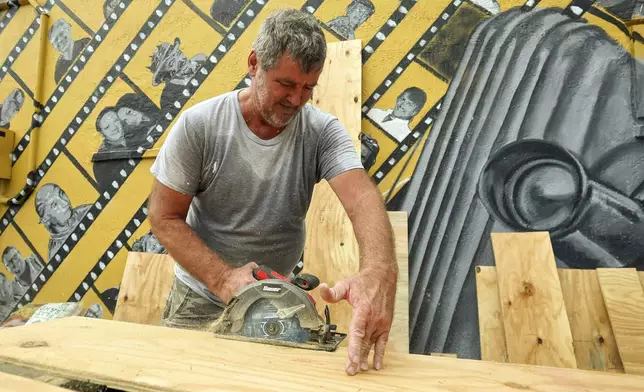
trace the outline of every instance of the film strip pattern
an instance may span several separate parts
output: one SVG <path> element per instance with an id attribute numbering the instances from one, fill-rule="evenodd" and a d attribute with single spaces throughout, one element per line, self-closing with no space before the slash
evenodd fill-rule
<path id="1" fill-rule="evenodd" d="M 165 113 L 164 119 L 156 126 L 157 136 L 147 141 L 154 143 L 177 115 L 185 104 L 196 91 L 200 85 L 230 49 L 234 43 L 265 5 L 266 0 L 255 0 L 239 19 L 234 28 L 230 29 L 228 34 L 216 47 L 206 61 L 184 89 L 182 96 L 174 103 L 171 111 Z M 156 26 L 175 0 L 166 0 L 163 4 L 159 6 L 130 45 L 119 59 L 110 72 L 100 85 L 95 93 L 80 111 L 73 124 L 68 129 L 70 139 L 75 132 L 74 127 L 79 127 L 98 102 L 97 96 L 102 96 L 107 90 L 144 40 Z M 63 248 L 54 258 L 47 267 L 49 274 L 44 274 L 39 283 L 44 284 L 58 267 L 62 261 L 105 206 L 116 194 L 120 187 L 134 170 L 138 164 L 145 150 L 141 147 L 128 163 L 127 169 L 121 170 L 119 179 L 112 182 L 112 191 L 106 191 L 100 196 L 87 215 L 90 221 L 81 223 L 72 235 L 66 241 L 67 248 Z M 88 282 L 95 281 L 102 271 L 101 264 L 106 265 L 104 256 L 85 278 L 75 293 L 82 297 L 91 286 Z M 29 292 L 20 300 L 19 305 L 28 303 L 37 289 L 37 285 L 31 287 Z M 108 260 L 116 253 L 111 246 L 105 254 Z M 38 169 L 39 180 L 45 175 L 46 169 Z M 135 216 L 136 221 L 132 221 L 135 226 L 145 218 Z M 45 162 L 47 169 L 51 166 L 52 159 L 48 158 Z M 61 149 L 69 139 L 60 138 Z M 52 151 L 58 156 L 60 150 L 56 147 Z M 147 209 L 139 211 L 145 211 L 143 215 L 147 217 Z M 123 245 L 123 239 L 116 239 Z M 114 245 L 119 246 L 115 240 Z M 127 229 L 130 233 L 134 231 Z"/>
<path id="2" fill-rule="evenodd" d="M 67 301 L 69 302 L 80 301 L 85 294 L 89 291 L 98 278 L 114 258 L 117 253 L 124 247 L 127 242 L 142 223 L 148 217 L 148 207 L 147 209 L 148 200 L 146 199 L 142 205 L 135 213 L 131 220 L 127 224 L 121 233 L 117 237 L 102 256 L 100 257 L 98 262 L 86 276 Z"/>
<path id="3" fill-rule="evenodd" d="M 436 119 L 441 107 L 443 98 L 441 98 L 427 113 L 420 122 L 416 125 L 412 131 L 385 160 L 375 172 L 373 176 L 374 181 L 378 184 L 382 181 L 398 162 L 402 160 L 414 144 L 418 142 Z"/>
<path id="4" fill-rule="evenodd" d="M 35 179 L 36 184 L 42 179 L 60 154 L 64 147 L 83 123 L 141 45 L 156 27 L 175 0 L 165 0 L 160 3 L 139 32 L 126 48 L 119 58 L 95 90 L 90 98 L 84 104 L 61 137 L 38 168 Z M 116 192 L 119 184 L 115 180 L 114 184 L 115 192 L 109 192 L 105 191 L 91 207 L 77 226 L 74 231 L 65 241 L 56 253 L 49 260 L 47 266 L 26 292 L 16 305 L 18 307 L 29 303 L 56 270 L 89 228 L 105 206 Z M 7 225 L 21 206 L 15 206 L 5 213 L 0 228 L 0 235 L 6 229 Z M 134 166 L 136 162 L 129 160 L 130 166 Z"/>
<path id="5" fill-rule="evenodd" d="M 10 7 L 6 12 L 0 21 L 0 35 L 5 28 L 9 23 L 15 15 L 17 13 L 18 7 Z"/>
<path id="6" fill-rule="evenodd" d="M 362 110 L 364 116 L 369 110 L 400 76 L 403 72 L 412 62 L 417 55 L 421 52 L 428 42 L 435 37 L 438 32 L 447 22 L 462 3 L 462 0 L 455 0 L 442 11 L 441 15 L 420 38 L 408 53 L 396 66 L 385 79 L 376 89 L 372 95 L 366 99 L 363 105 Z"/>
<path id="7" fill-rule="evenodd" d="M 362 51 L 362 62 L 364 65 L 367 61 L 385 40 L 404 18 L 412 8 L 416 4 L 417 0 L 402 0 L 400 5 L 396 10 L 368 43 L 364 47 Z"/>
<path id="8" fill-rule="evenodd" d="M 308 0 L 303 5 L 300 10 L 305 11 L 311 14 L 314 14 L 322 3 L 324 0 Z M 245 88 L 251 86 L 251 82 L 250 75 L 246 74 L 236 86 L 234 90 Z"/>
<path id="9" fill-rule="evenodd" d="M 19 57 L 40 27 L 41 21 L 41 15 L 39 14 L 29 26 L 25 32 L 22 37 L 16 44 L 0 68 L 0 81 L 4 78 L 8 70 Z M 49 2 L 43 11 L 45 13 L 50 11 Z"/>
<path id="10" fill-rule="evenodd" d="M 525 11 L 529 11 L 535 8 L 541 0 L 527 0 L 525 4 L 522 6 L 522 10 Z"/>
<path id="11" fill-rule="evenodd" d="M 131 4 L 131 0 L 122 0 L 118 5 L 115 10 L 107 19 L 99 30 L 94 35 L 89 43 L 71 66 L 66 75 L 60 82 L 57 88 L 45 104 L 40 113 L 34 114 L 34 119 L 40 127 L 41 126 L 58 102 L 67 89 L 68 89 L 84 68 L 86 63 L 90 60 L 93 54 L 105 39 L 119 18 L 125 10 Z M 30 142 L 30 135 L 34 127 L 31 127 L 18 143 L 11 155 L 12 166 L 16 163 Z M 50 0 L 49 4 L 54 5 L 56 0 Z"/>
<path id="12" fill-rule="evenodd" d="M 579 18 L 584 14 L 592 7 L 596 0 L 574 0 L 564 9 L 563 13 L 568 16 L 575 19 Z"/>

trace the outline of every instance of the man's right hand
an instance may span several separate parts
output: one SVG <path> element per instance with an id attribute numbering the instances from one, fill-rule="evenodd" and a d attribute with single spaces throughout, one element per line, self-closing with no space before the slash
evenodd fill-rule
<path id="1" fill-rule="evenodd" d="M 259 266 L 256 262 L 251 262 L 241 267 L 227 269 L 223 274 L 221 278 L 219 288 L 216 292 L 219 298 L 227 305 L 237 292 L 248 285 L 257 281 L 253 276 L 253 270 Z"/>

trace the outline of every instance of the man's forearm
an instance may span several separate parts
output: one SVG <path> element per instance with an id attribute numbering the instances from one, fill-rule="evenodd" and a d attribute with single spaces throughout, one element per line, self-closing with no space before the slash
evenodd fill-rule
<path id="1" fill-rule="evenodd" d="M 360 254 L 360 270 L 367 270 L 379 272 L 389 275 L 391 274 L 393 278 L 397 278 L 398 270 L 395 251 L 394 235 L 390 220 L 379 193 L 375 191 L 373 192 L 365 192 L 360 201 L 360 208 L 355 209 L 350 216 L 352 221 L 354 232 L 359 246 Z"/>
<path id="2" fill-rule="evenodd" d="M 159 241 L 173 258 L 187 271 L 196 278 L 203 282 L 208 288 L 216 294 L 221 287 L 223 276 L 230 268 L 217 254 L 208 248 L 195 232 L 184 220 L 177 218 L 160 218 L 156 219 L 151 219 L 152 230 Z"/>

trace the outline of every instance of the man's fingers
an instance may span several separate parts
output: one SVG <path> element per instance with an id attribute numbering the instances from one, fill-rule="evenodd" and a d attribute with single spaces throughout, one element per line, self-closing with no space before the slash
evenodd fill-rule
<path id="1" fill-rule="evenodd" d="M 348 360 L 346 370 L 349 375 L 355 375 L 358 371 L 360 365 L 362 350 L 362 344 L 365 336 L 366 320 L 363 314 L 358 309 L 352 319 L 350 328 L 348 352 Z"/>
<path id="2" fill-rule="evenodd" d="M 333 288 L 329 288 L 329 286 L 325 283 L 320 284 L 319 288 L 320 290 L 320 295 L 323 300 L 330 303 L 334 303 L 338 302 L 346 297 L 348 288 L 344 281 L 337 282 Z"/>
<path id="3" fill-rule="evenodd" d="M 374 355 L 374 368 L 379 371 L 382 367 L 383 363 L 386 344 L 388 340 L 388 332 L 383 332 L 378 338 L 375 344 Z"/>

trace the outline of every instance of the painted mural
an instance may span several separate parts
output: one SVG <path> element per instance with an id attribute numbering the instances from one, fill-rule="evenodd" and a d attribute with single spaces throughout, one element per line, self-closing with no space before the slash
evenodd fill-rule
<path id="1" fill-rule="evenodd" d="M 363 44 L 362 162 L 380 189 L 389 209 L 409 212 L 410 268 L 410 348 L 413 353 L 450 352 L 465 358 L 480 358 L 474 272 L 475 265 L 494 264 L 488 235 L 493 231 L 549 230 L 560 268 L 633 267 L 644 270 L 641 245 L 644 241 L 644 127 L 644 69 L 637 59 L 644 43 L 637 21 L 644 9 L 638 0 L 262 0 L 41 0 L 41 7 L 21 6 L 0 12 L 0 126 L 15 131 L 12 180 L 0 180 L 0 190 L 10 201 L 0 206 L 0 320 L 29 303 L 79 301 L 105 319 L 112 317 L 128 250 L 165 253 L 147 224 L 147 198 L 153 179 L 148 169 L 180 111 L 214 95 L 245 87 L 250 82 L 245 71 L 248 50 L 264 17 L 278 7 L 296 7 L 317 16 L 329 42 L 359 38 Z M 39 59 L 40 29 L 46 31 L 46 48 Z M 35 146 L 36 168 L 27 166 Z M 45 63 L 42 79 L 38 75 L 38 61 Z"/>

